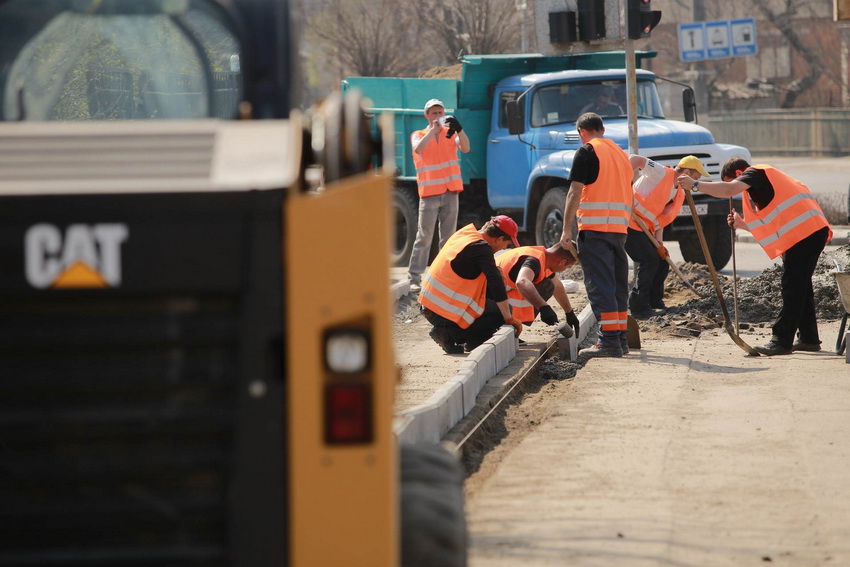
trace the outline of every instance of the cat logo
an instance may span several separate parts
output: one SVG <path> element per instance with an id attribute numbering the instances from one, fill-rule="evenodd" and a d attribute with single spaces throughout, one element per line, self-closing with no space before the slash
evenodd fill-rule
<path id="1" fill-rule="evenodd" d="M 74 224 L 67 227 L 64 236 L 59 228 L 50 224 L 39 224 L 28 228 L 25 237 L 25 267 L 27 280 L 34 288 L 94 288 L 117 287 L 121 282 L 121 245 L 128 237 L 128 227 L 123 224 L 112 223 L 90 225 Z"/>

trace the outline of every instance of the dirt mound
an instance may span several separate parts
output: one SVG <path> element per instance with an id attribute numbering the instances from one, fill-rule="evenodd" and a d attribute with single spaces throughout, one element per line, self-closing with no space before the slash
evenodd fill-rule
<path id="1" fill-rule="evenodd" d="M 674 274 L 668 275 L 665 299 L 669 309 L 667 314 L 641 322 L 641 330 L 657 330 L 680 336 L 697 336 L 703 330 L 723 326 L 723 316 L 709 272 L 705 266 L 691 263 L 676 264 L 688 280 L 704 296 L 698 299 Z M 767 269 L 757 276 L 738 280 L 738 316 L 743 328 L 772 322 L 778 315 L 781 304 L 781 280 L 784 270 L 781 264 Z M 819 320 L 839 319 L 845 311 L 833 274 L 839 265 L 843 270 L 850 269 L 850 244 L 836 250 L 823 253 L 818 261 L 813 279 L 817 316 Z M 734 318 L 733 279 L 719 274 L 718 278 L 730 317 Z"/>
<path id="2" fill-rule="evenodd" d="M 419 78 L 430 78 L 451 79 L 455 79 L 459 80 L 461 78 L 462 68 L 462 64 L 458 64 L 446 67 L 440 67 L 442 66 L 433 67 L 423 72 L 419 76 Z"/>

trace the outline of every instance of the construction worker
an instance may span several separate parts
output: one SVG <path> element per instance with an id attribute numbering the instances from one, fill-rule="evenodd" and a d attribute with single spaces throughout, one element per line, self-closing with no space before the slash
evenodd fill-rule
<path id="1" fill-rule="evenodd" d="M 472 223 L 463 227 L 450 237 L 431 264 L 422 281 L 422 290 L 418 298 L 423 316 L 433 325 L 429 335 L 448 354 L 459 354 L 471 351 L 488 339 L 504 324 L 512 324 L 518 338 L 522 330 L 522 324 L 512 315 L 502 275 L 495 263 L 494 254 L 512 244 L 517 247 L 518 226 L 514 220 L 504 215 L 493 216 L 479 231 Z"/>
<path id="2" fill-rule="evenodd" d="M 458 151 L 465 153 L 470 152 L 470 141 L 456 117 L 446 116 L 444 103 L 437 99 L 429 99 L 424 106 L 424 115 L 428 123 L 428 128 L 411 133 L 411 141 L 414 164 L 416 168 L 419 199 L 418 227 L 409 263 L 408 276 L 411 293 L 418 293 L 421 289 L 421 278 L 426 269 L 435 231 L 438 224 L 441 249 L 456 230 L 459 207 L 459 195 L 463 188 Z"/>
<path id="3" fill-rule="evenodd" d="M 588 298 L 595 317 L 600 324 L 597 344 L 579 351 L 579 357 L 619 357 L 628 352 L 627 336 L 628 260 L 625 250 L 625 242 L 632 211 L 633 193 L 631 184 L 633 173 L 627 154 L 611 140 L 604 138 L 604 125 L 601 117 L 593 112 L 579 116 L 576 127 L 583 145 L 576 151 L 569 179 L 569 189 L 566 197 L 561 245 L 572 250 L 573 222 L 578 217 L 577 256 L 582 265 Z"/>
<path id="4" fill-rule="evenodd" d="M 678 178 L 683 190 L 701 191 L 717 197 L 731 197 L 743 193 L 743 218 L 733 209 L 727 218 L 731 228 L 749 230 L 771 259 L 781 255 L 784 269 L 781 281 L 781 309 L 772 329 L 772 336 L 766 345 L 754 347 L 759 353 L 769 356 L 789 354 L 795 350 L 816 351 L 821 350 L 817 323 L 812 278 L 820 254 L 832 236 L 832 230 L 822 210 L 805 184 L 768 165 L 751 165 L 743 158 L 731 158 L 722 167 L 720 182 L 699 182 L 684 174 Z"/>
<path id="5" fill-rule="evenodd" d="M 557 325 L 559 320 L 554 310 L 547 302 L 553 295 L 564 311 L 567 321 L 578 336 L 580 324 L 561 281 L 554 275 L 577 263 L 576 257 L 558 243 L 548 249 L 541 246 L 528 246 L 509 249 L 497 255 L 496 263 L 503 275 L 513 316 L 525 325 L 530 325 L 539 313 L 541 321 L 548 325 Z"/>
<path id="6" fill-rule="evenodd" d="M 699 158 L 692 155 L 682 158 L 675 169 L 661 165 L 643 156 L 632 154 L 629 159 L 633 169 L 640 172 L 633 185 L 634 193 L 634 208 L 628 230 L 625 248 L 628 255 L 637 265 L 634 284 L 629 293 L 628 306 L 633 318 L 641 320 L 666 313 L 667 308 L 663 301 L 665 281 L 670 269 L 666 259 L 667 249 L 656 247 L 641 227 L 640 222 L 650 231 L 657 242 L 661 242 L 664 227 L 672 223 L 681 209 L 685 197 L 676 180 L 683 173 L 697 180 L 701 176 L 710 177 Z"/>

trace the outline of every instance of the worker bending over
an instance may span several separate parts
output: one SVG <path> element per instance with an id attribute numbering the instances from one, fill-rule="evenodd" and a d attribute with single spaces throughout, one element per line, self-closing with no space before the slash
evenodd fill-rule
<path id="1" fill-rule="evenodd" d="M 510 306 L 514 317 L 526 325 L 530 325 L 539 313 L 541 321 L 548 325 L 556 325 L 559 321 L 555 311 L 546 301 L 553 296 L 564 311 L 567 321 L 578 336 L 580 324 L 561 281 L 554 275 L 577 263 L 576 257 L 558 243 L 548 249 L 541 246 L 526 246 L 507 250 L 497 255 L 496 262 L 504 277 Z"/>
<path id="2" fill-rule="evenodd" d="M 625 245 L 626 254 L 637 264 L 635 281 L 629 293 L 628 306 L 633 317 L 640 320 L 667 313 L 667 308 L 663 301 L 665 282 L 670 268 L 665 256 L 667 252 L 664 247 L 657 249 L 643 229 L 641 222 L 660 244 L 664 227 L 673 222 L 681 209 L 685 197 L 676 180 L 683 173 L 696 180 L 701 176 L 710 177 L 698 157 L 690 155 L 681 159 L 675 169 L 661 165 L 643 156 L 633 154 L 628 157 L 632 167 L 640 173 L 633 184 L 634 194 L 634 206 Z"/>
<path id="3" fill-rule="evenodd" d="M 772 337 L 766 345 L 754 347 L 756 351 L 767 356 L 790 354 L 793 350 L 816 351 L 821 350 L 817 322 L 812 278 L 820 254 L 832 236 L 832 231 L 822 210 L 805 184 L 768 165 L 751 165 L 742 158 L 732 158 L 724 164 L 721 174 L 722 182 L 700 182 L 685 175 L 679 176 L 679 184 L 686 190 L 703 192 L 716 197 L 731 197 L 743 193 L 743 218 L 733 209 L 727 218 L 731 227 L 750 231 L 771 259 L 782 256 L 784 268 L 781 281 L 781 309 L 772 329 Z"/>
<path id="4" fill-rule="evenodd" d="M 505 249 L 512 243 L 517 246 L 518 226 L 514 220 L 504 215 L 492 217 L 479 231 L 472 223 L 460 229 L 449 238 L 428 269 L 422 281 L 422 290 L 418 298 L 423 316 L 433 325 L 429 335 L 448 354 L 458 354 L 472 350 L 490 338 L 504 324 L 512 324 L 518 338 L 523 326 L 511 313 L 503 277 L 495 262 L 494 253 Z"/>

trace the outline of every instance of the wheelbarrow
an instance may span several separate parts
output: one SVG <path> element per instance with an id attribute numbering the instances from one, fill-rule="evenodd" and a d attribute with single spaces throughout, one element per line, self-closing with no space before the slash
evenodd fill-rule
<path id="1" fill-rule="evenodd" d="M 840 355 L 844 352 L 846 345 L 845 327 L 850 316 L 850 272 L 842 272 L 832 272 L 835 278 L 845 311 L 841 319 L 839 332 L 836 344 L 836 354 Z"/>

